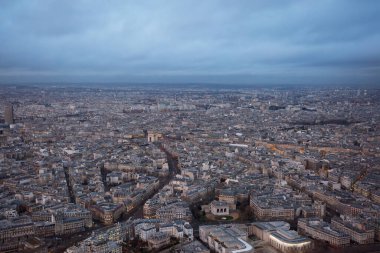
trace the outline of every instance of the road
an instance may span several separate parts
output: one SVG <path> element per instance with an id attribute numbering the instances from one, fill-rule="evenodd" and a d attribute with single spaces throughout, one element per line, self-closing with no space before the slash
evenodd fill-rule
<path id="1" fill-rule="evenodd" d="M 131 218 L 134 219 L 143 218 L 143 208 L 144 204 L 148 199 L 152 197 L 158 192 L 166 185 L 167 185 L 177 172 L 179 171 L 178 166 L 178 160 L 173 158 L 170 153 L 164 150 L 165 154 L 166 152 L 169 168 L 169 176 L 159 178 L 160 182 L 159 186 L 157 190 L 151 194 L 137 207 L 133 209 L 129 212 L 125 214 L 121 217 L 120 221 L 126 221 Z M 59 253 L 64 251 L 67 248 L 85 239 L 90 236 L 92 232 L 100 232 L 113 226 L 114 225 L 103 226 L 105 225 L 96 222 L 96 226 L 83 232 L 74 234 L 62 239 L 61 238 L 57 239 L 54 238 L 49 241 L 48 239 L 48 245 L 55 247 L 54 248 L 53 252 Z M 105 182 L 105 172 L 103 169 L 102 173 L 103 179 L 104 184 Z M 68 172 L 67 175 L 67 182 L 69 182 L 68 177 Z"/>

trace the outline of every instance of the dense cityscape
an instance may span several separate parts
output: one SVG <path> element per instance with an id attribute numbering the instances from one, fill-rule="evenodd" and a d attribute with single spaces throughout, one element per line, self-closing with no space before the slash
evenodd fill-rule
<path id="1" fill-rule="evenodd" d="M 154 86 L 136 87 L 128 86 L 2 85 L 0 92 L 0 252 L 59 252 L 74 253 L 97 252 L 170 252 L 195 253 L 218 252 L 222 253 L 255 252 L 380 252 L 380 90 L 375 88 L 265 87 L 231 87 Z"/>
<path id="2" fill-rule="evenodd" d="M 335 0 L 306 1 L 302 0 L 153 0 L 74 0 L 0 0 L 0 253 L 380 253 L 380 0 Z"/>

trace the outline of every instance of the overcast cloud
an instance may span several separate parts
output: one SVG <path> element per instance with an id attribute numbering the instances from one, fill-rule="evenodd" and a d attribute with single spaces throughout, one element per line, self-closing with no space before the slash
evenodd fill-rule
<path id="1" fill-rule="evenodd" d="M 266 1 L 245 0 L 224 1 L 198 0 L 191 1 L 171 0 L 128 1 L 124 0 L 67 0 L 0 0 L 0 82 L 82 82 L 86 81 L 103 82 L 196 82 L 273 84 L 294 83 L 317 84 L 380 84 L 380 1 L 329 0 L 307 1 Z"/>

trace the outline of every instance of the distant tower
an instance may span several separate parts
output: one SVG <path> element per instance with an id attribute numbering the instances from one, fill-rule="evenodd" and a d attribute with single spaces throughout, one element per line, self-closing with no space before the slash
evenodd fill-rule
<path id="1" fill-rule="evenodd" d="M 13 106 L 12 104 L 8 104 L 5 106 L 4 113 L 4 119 L 6 124 L 13 124 L 14 122 L 14 115 Z"/>

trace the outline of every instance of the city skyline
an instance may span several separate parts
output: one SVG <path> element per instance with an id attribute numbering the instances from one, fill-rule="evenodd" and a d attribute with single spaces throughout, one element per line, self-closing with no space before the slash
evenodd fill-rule
<path id="1" fill-rule="evenodd" d="M 379 145 L 380 89 L 334 88 L 251 88 L 242 89 L 150 87 L 78 87 L 51 85 L 0 86 L 0 192 L 0 252 L 62 252 L 69 253 L 122 252 L 139 253 L 148 252 L 221 253 L 228 252 L 265 253 L 269 252 L 336 253 L 362 253 L 379 251 L 380 245 L 380 149 Z"/>
<path id="2" fill-rule="evenodd" d="M 283 253 L 380 253 L 380 20 L 380 1 L 334 0 L 307 1 L 285 0 L 208 0 L 204 1 L 186 0 L 74 0 L 0 0 L 0 252 L 41 253 Z"/>

